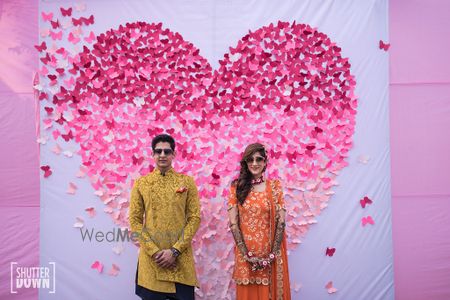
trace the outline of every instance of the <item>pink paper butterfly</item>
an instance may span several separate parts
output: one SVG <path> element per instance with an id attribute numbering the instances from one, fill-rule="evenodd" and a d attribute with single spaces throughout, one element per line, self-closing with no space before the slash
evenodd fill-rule
<path id="1" fill-rule="evenodd" d="M 53 13 L 51 12 L 47 14 L 44 12 L 42 12 L 41 15 L 44 21 L 51 21 L 53 17 Z"/>
<path id="2" fill-rule="evenodd" d="M 390 47 L 390 44 L 388 43 L 384 43 L 381 39 L 379 42 L 379 48 L 385 51 L 388 51 Z"/>
<path id="3" fill-rule="evenodd" d="M 364 217 L 361 219 L 362 225 L 363 227 L 368 224 L 374 225 L 375 223 L 372 217 L 370 216 L 366 216 L 368 217 Z"/>
<path id="4" fill-rule="evenodd" d="M 374 202 L 369 198 L 366 196 L 364 198 L 360 200 L 361 207 L 364 208 L 365 208 L 366 205 L 371 204 Z"/>
<path id="5" fill-rule="evenodd" d="M 95 261 L 91 266 L 92 269 L 96 269 L 99 273 L 102 273 L 103 270 L 103 266 L 99 261 Z"/>

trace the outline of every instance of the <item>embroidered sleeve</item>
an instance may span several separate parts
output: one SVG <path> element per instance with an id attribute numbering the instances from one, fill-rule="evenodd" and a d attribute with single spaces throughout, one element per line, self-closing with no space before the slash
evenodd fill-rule
<path id="1" fill-rule="evenodd" d="M 232 186 L 230 190 L 230 194 L 228 198 L 228 210 L 232 209 L 233 207 L 237 207 L 236 187 Z"/>
<path id="2" fill-rule="evenodd" d="M 183 230 L 183 233 L 179 239 L 173 247 L 177 249 L 180 252 L 184 252 L 185 249 L 190 245 L 193 238 L 199 227 L 201 219 L 200 214 L 200 203 L 198 194 L 198 190 L 194 181 L 192 177 L 189 177 L 187 191 L 188 194 L 186 206 L 186 218 L 187 222 Z"/>
<path id="3" fill-rule="evenodd" d="M 284 234 L 286 223 L 285 225 L 286 212 L 281 184 L 277 179 L 274 183 L 273 193 L 276 203 L 276 208 L 275 233 L 273 246 L 272 253 L 278 255 L 280 250 Z"/>
<path id="4" fill-rule="evenodd" d="M 284 197 L 281 182 L 278 180 L 274 180 L 274 193 L 276 204 L 276 210 L 279 211 L 280 209 L 286 211 Z"/>
<path id="5" fill-rule="evenodd" d="M 246 257 L 248 252 L 248 250 L 245 244 L 242 233 L 240 228 L 239 219 L 239 213 L 237 204 L 236 191 L 236 187 L 231 187 L 230 194 L 228 202 L 229 207 L 228 208 L 229 223 L 230 229 L 232 233 L 237 247 L 243 256 Z"/>
<path id="6" fill-rule="evenodd" d="M 156 244 L 152 240 L 149 235 L 149 232 L 145 228 L 143 223 L 145 210 L 144 205 L 144 201 L 142 196 L 139 190 L 139 184 L 138 180 L 135 182 L 131 192 L 129 212 L 129 221 L 132 234 L 138 237 L 139 242 L 141 247 L 146 251 L 149 256 L 153 256 L 157 252 L 160 250 Z"/>

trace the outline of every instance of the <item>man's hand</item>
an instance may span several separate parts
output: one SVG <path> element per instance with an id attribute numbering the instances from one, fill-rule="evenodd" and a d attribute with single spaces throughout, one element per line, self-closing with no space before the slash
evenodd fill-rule
<path id="1" fill-rule="evenodd" d="M 153 255 L 153 260 L 157 263 L 159 267 L 163 268 L 167 268 L 171 269 L 175 267 L 176 265 L 176 258 L 172 255 L 172 251 L 170 249 L 166 249 L 158 252 Z"/>

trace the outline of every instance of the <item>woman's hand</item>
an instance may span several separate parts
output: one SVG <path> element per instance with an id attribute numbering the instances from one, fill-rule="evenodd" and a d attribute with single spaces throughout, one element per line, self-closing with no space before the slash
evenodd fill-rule
<path id="1" fill-rule="evenodd" d="M 270 266 L 271 262 L 270 260 L 258 258 L 256 257 L 252 257 L 247 260 L 251 265 L 253 271 L 260 270 L 261 270 L 267 267 L 268 266 Z"/>

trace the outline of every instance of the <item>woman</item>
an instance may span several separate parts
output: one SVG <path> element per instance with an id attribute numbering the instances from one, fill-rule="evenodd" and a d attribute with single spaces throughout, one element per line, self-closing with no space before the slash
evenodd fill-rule
<path id="1" fill-rule="evenodd" d="M 228 206 L 228 212 L 231 230 L 236 243 L 235 252 L 235 264 L 233 277 L 237 285 L 237 300 L 291 300 L 285 235 L 284 234 L 286 212 L 280 180 L 265 180 L 263 174 L 267 165 L 267 158 L 264 145 L 256 143 L 246 146 L 241 163 L 239 178 L 232 183 Z"/>

